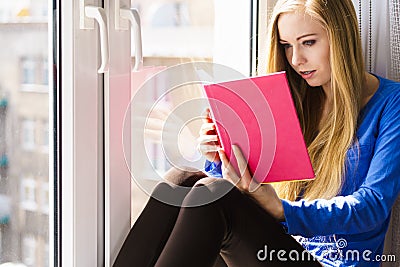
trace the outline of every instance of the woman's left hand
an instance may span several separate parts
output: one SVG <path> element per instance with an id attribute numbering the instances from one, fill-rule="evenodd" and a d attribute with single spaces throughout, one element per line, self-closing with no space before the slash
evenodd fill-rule
<path id="1" fill-rule="evenodd" d="M 276 193 L 275 189 L 269 184 L 261 184 L 254 179 L 249 171 L 247 162 L 238 146 L 232 145 L 232 150 L 238 164 L 240 174 L 238 175 L 234 168 L 230 163 L 224 151 L 219 149 L 219 155 L 221 159 L 222 163 L 222 173 L 223 177 L 230 181 L 240 190 L 248 195 L 253 199 L 265 210 L 271 215 L 279 221 L 285 221 L 283 206 L 281 200 Z"/>

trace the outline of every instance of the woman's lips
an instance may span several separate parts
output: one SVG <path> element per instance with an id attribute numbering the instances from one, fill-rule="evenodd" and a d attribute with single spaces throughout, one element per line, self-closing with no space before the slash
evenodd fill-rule
<path id="1" fill-rule="evenodd" d="M 303 79 L 310 79 L 313 75 L 315 72 L 315 70 L 311 70 L 313 71 L 300 71 L 300 75 L 301 75 Z"/>

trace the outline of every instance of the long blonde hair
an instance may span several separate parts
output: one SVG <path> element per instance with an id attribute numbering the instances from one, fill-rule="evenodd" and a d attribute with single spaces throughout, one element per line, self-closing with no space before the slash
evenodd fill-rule
<path id="1" fill-rule="evenodd" d="M 305 140 L 316 176 L 315 180 L 278 183 L 275 187 L 280 197 L 291 200 L 302 198 L 309 200 L 319 198 L 329 199 L 337 195 L 340 191 L 343 181 L 346 152 L 355 140 L 355 136 L 357 124 L 357 118 L 360 110 L 361 94 L 365 73 L 361 44 L 355 11 L 351 0 L 277 0 L 269 25 L 269 40 L 267 72 L 286 71 Z M 321 119 L 321 111 L 324 106 L 325 96 L 322 88 L 312 88 L 292 69 L 285 55 L 284 48 L 279 43 L 279 34 L 277 24 L 280 14 L 288 12 L 303 12 L 309 15 L 318 22 L 326 29 L 330 43 L 331 86 L 333 97 L 332 110 L 318 132 L 318 126 Z"/>

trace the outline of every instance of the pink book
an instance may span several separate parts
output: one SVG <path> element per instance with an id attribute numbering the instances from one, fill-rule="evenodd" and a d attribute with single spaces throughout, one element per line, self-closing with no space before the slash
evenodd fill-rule
<path id="1" fill-rule="evenodd" d="M 235 144 L 239 146 L 248 162 L 249 169 L 255 179 L 260 182 L 265 183 L 310 179 L 315 177 L 291 95 L 285 72 L 280 72 L 263 76 L 230 81 L 216 84 L 204 85 L 204 90 L 210 105 L 211 115 L 215 123 L 221 145 L 235 169 L 239 173 L 236 161 L 232 157 L 231 145 Z"/>

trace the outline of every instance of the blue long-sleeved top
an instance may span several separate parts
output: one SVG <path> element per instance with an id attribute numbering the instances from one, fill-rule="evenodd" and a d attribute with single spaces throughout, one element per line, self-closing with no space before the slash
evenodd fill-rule
<path id="1" fill-rule="evenodd" d="M 364 108 L 360 112 L 357 133 L 358 143 L 353 145 L 347 152 L 347 158 L 345 166 L 344 183 L 339 195 L 329 200 L 319 199 L 308 201 L 304 200 L 294 201 L 282 200 L 286 221 L 287 232 L 292 235 L 325 266 L 380 266 L 379 258 L 383 250 L 384 240 L 390 219 L 390 211 L 400 191 L 400 83 L 378 77 L 380 83 L 379 88 Z M 221 177 L 221 165 L 207 162 L 206 170 L 211 176 Z"/>

